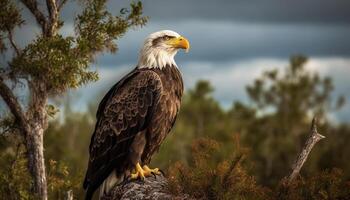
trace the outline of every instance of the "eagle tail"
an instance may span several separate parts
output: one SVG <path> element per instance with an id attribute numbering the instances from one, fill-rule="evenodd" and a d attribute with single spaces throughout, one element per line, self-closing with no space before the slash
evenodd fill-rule
<path id="1" fill-rule="evenodd" d="M 114 185 L 121 183 L 123 181 L 123 177 L 122 174 L 119 178 L 116 173 L 114 169 L 109 175 L 103 182 L 100 188 L 100 192 L 99 196 L 100 198 L 106 194 L 112 189 Z"/>

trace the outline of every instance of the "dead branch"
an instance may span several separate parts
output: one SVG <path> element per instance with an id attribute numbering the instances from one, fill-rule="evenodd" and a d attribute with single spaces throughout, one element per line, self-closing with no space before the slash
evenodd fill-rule
<path id="1" fill-rule="evenodd" d="M 311 134 L 304 145 L 304 146 L 302 150 L 298 156 L 292 167 L 292 170 L 289 176 L 286 177 L 286 184 L 289 185 L 297 176 L 300 172 L 301 169 L 303 165 L 307 159 L 309 154 L 316 143 L 322 139 L 326 137 L 318 133 L 317 128 L 317 121 L 316 117 L 312 119 L 311 131 L 310 129 Z"/>
<path id="2" fill-rule="evenodd" d="M 34 16 L 38 24 L 42 26 L 41 27 L 44 34 L 45 33 L 47 28 L 47 23 L 45 15 L 39 10 L 37 1 L 35 0 L 21 0 L 21 1 L 30 11 Z"/>

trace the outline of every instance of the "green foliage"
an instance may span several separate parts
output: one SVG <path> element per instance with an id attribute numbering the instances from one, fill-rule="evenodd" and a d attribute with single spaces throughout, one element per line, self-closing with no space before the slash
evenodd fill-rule
<path id="1" fill-rule="evenodd" d="M 75 26 L 78 34 L 77 43 L 79 51 L 83 54 L 89 55 L 96 52 L 107 50 L 114 53 L 117 49 L 117 44 L 112 40 L 120 38 L 126 31 L 129 27 L 139 26 L 143 26 L 147 21 L 147 17 L 142 17 L 142 6 L 141 2 L 131 3 L 131 10 L 124 8 L 121 10 L 119 15 L 115 16 L 108 12 L 105 5 L 107 0 L 85 0 L 86 6 L 82 14 L 78 15 L 76 19 L 76 24 Z"/>
<path id="2" fill-rule="evenodd" d="M 5 149 L 5 153 L 2 153 L 0 157 L 0 162 L 8 164 L 3 166 L 0 169 L 0 193 L 2 194 L 1 199 L 14 200 L 32 200 L 36 199 L 31 190 L 32 181 L 29 173 L 27 169 L 27 161 L 25 155 L 25 151 L 23 147 L 18 143 L 15 151 L 9 146 Z M 47 165 L 47 169 L 48 189 L 49 199 L 65 199 L 67 191 L 72 190 L 77 194 L 81 187 L 81 177 L 77 176 L 72 176 L 67 166 L 62 161 L 58 162 L 50 159 Z"/>
<path id="3" fill-rule="evenodd" d="M 49 116 L 53 118 L 54 116 L 55 118 L 55 116 L 59 111 L 59 109 L 54 106 L 55 105 L 50 104 L 46 106 L 46 112 L 48 115 Z"/>
<path id="4" fill-rule="evenodd" d="M 86 55 L 80 56 L 80 52 L 75 49 L 74 44 L 74 38 L 70 37 L 65 38 L 62 36 L 58 35 L 53 37 L 43 37 L 39 38 L 25 48 L 20 56 L 15 58 L 11 64 L 13 69 L 16 74 L 30 74 L 31 77 L 37 80 L 40 80 L 46 83 L 48 91 L 53 92 L 61 92 L 68 88 L 76 88 L 90 81 L 94 81 L 98 79 L 97 73 L 93 71 L 88 70 L 90 63 Z"/>
<path id="5" fill-rule="evenodd" d="M 24 21 L 22 20 L 21 15 L 17 7 L 16 7 L 14 2 L 10 0 L 1 0 L 0 3 L 0 9 L 1 7 L 0 14 L 0 53 L 6 50 L 6 46 L 3 40 L 6 36 L 8 31 L 12 31 L 15 27 L 22 25 Z"/>
<path id="6" fill-rule="evenodd" d="M 33 81 L 45 83 L 45 89 L 51 94 L 58 94 L 65 91 L 70 88 L 77 88 L 87 83 L 98 79 L 98 75 L 95 71 L 90 69 L 90 65 L 94 60 L 94 56 L 98 53 L 106 51 L 117 52 L 117 45 L 116 40 L 123 36 L 129 28 L 143 26 L 147 21 L 147 17 L 142 17 L 142 6 L 141 2 L 131 3 L 130 10 L 125 8 L 119 14 L 115 16 L 106 9 L 106 4 L 107 0 L 82 1 L 84 8 L 81 14 L 77 15 L 75 22 L 75 27 L 76 31 L 75 35 L 65 37 L 56 30 L 57 34 L 49 37 L 45 34 L 37 35 L 35 39 L 22 50 L 19 55 L 15 56 L 9 64 L 11 68 L 11 76 L 25 78 Z M 17 26 L 23 23 L 19 12 L 14 4 L 11 1 L 7 0 L 0 3 L 7 9 L 0 11 L 0 17 L 1 21 L 0 26 L 1 30 L 9 34 Z M 64 21 L 58 21 L 58 29 L 64 25 Z M 0 47 L 5 47 L 2 42 Z"/>
<path id="7" fill-rule="evenodd" d="M 6 163 L 6 165 L 2 165 L 0 169 L 0 191 L 3 199 L 14 200 L 22 199 L 25 200 L 34 199 L 30 190 L 30 187 L 32 183 L 30 176 L 27 169 L 27 161 L 23 157 L 23 149 L 21 149 L 21 146 L 17 146 L 16 149 L 6 148 L 5 151 L 7 153 L 2 153 L 0 157 L 0 163 Z"/>
<path id="8" fill-rule="evenodd" d="M 14 2 L 10 0 L 2 0 L 0 3 L 1 9 L 2 7 L 0 14 L 0 30 L 3 31 L 11 30 L 15 27 L 20 25 L 23 24 L 23 20 L 22 19 L 19 11 Z"/>
<path id="9" fill-rule="evenodd" d="M 58 162 L 53 160 L 49 160 L 48 164 L 47 173 L 48 183 L 48 187 L 49 199 L 65 199 L 69 190 L 76 191 L 80 189 L 81 185 L 81 181 L 80 177 L 71 175 L 67 165 L 66 165 L 62 162 Z"/>
<path id="10" fill-rule="evenodd" d="M 47 170 L 48 191 L 49 199 L 64 199 L 68 191 L 72 189 L 75 199 L 83 199 L 84 193 L 81 183 L 85 174 L 85 170 L 88 158 L 88 147 L 92 131 L 94 127 L 94 110 L 96 105 L 90 107 L 89 113 L 78 113 L 71 110 L 69 102 L 66 102 L 60 114 L 65 115 L 64 122 L 57 118 L 50 121 L 49 126 L 45 135 L 45 154 Z M 14 135 L 13 129 L 9 129 L 8 133 L 4 135 L 0 135 L 0 190 L 0 194 L 7 194 L 3 199 L 35 199 L 32 195 L 30 188 L 32 183 L 27 168 L 27 163 L 25 157 L 23 145 L 18 153 L 16 149 L 20 139 L 16 134 Z M 12 125 L 11 118 L 3 124 Z M 47 110 L 56 110 L 48 105 Z"/>

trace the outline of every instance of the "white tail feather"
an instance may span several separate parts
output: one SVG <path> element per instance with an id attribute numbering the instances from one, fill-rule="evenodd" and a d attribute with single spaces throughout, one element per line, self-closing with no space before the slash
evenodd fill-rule
<path id="1" fill-rule="evenodd" d="M 115 171 L 112 171 L 110 174 L 104 181 L 100 187 L 100 191 L 99 198 L 100 199 L 112 189 L 115 184 L 118 184 L 122 182 L 123 181 L 123 177 L 118 177 Z"/>

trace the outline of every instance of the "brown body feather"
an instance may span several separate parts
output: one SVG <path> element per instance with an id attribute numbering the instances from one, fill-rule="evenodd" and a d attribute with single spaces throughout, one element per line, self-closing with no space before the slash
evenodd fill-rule
<path id="1" fill-rule="evenodd" d="M 84 183 L 84 188 L 87 189 L 87 199 L 97 189 L 114 169 L 118 176 L 129 172 L 138 161 L 143 165 L 149 163 L 154 152 L 158 150 L 161 144 L 171 129 L 174 123 L 180 107 L 181 99 L 183 92 L 183 83 L 181 75 L 176 66 L 167 66 L 163 68 L 141 69 L 136 68 L 111 88 L 100 103 L 97 113 L 97 120 L 94 132 L 91 139 L 90 148 L 90 157 L 87 171 Z"/>

